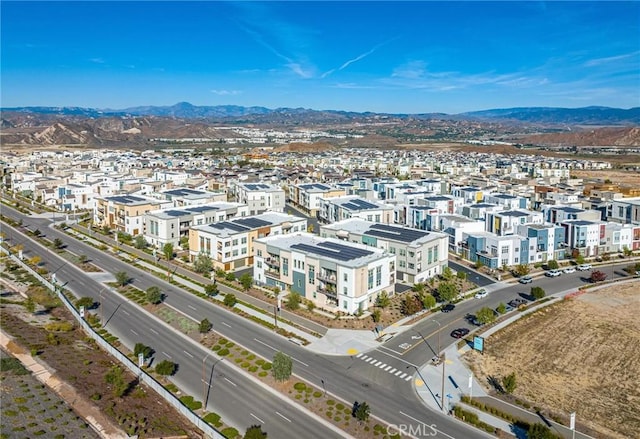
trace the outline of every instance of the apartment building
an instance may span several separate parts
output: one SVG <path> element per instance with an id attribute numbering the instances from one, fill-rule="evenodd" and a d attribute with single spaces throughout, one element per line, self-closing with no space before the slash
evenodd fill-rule
<path id="1" fill-rule="evenodd" d="M 274 212 L 283 212 L 285 205 L 285 191 L 280 187 L 275 185 L 260 183 L 235 183 L 234 188 L 235 198 L 237 202 L 245 204 L 248 206 L 249 215 L 254 215 L 269 211 Z"/>
<path id="2" fill-rule="evenodd" d="M 130 195 L 115 195 L 117 196 L 103 197 L 96 198 L 96 204 L 93 214 L 93 221 L 94 225 L 101 227 L 105 226 L 134 236 L 143 233 L 143 216 L 150 211 L 169 206 L 168 202 L 142 197 Z"/>
<path id="3" fill-rule="evenodd" d="M 485 220 L 485 230 L 500 236 L 513 234 L 516 233 L 517 227 L 518 225 L 529 224 L 543 224 L 544 222 L 543 214 L 541 212 L 537 212 L 526 210 L 509 210 L 507 211 L 487 213 Z"/>
<path id="4" fill-rule="evenodd" d="M 561 260 L 566 258 L 568 247 L 565 241 L 565 230 L 563 227 L 549 224 L 525 224 L 517 227 L 518 235 L 523 236 L 528 238 L 528 247 L 523 245 L 520 258 L 520 263 L 525 264 L 543 263 L 549 260 Z"/>
<path id="5" fill-rule="evenodd" d="M 243 217 L 248 216 L 248 207 L 241 203 L 218 202 L 208 204 L 198 205 L 177 209 L 173 207 L 148 212 L 143 216 L 144 232 L 144 238 L 151 245 L 161 249 L 165 244 L 170 243 L 177 247 L 180 242 L 180 238 L 189 238 L 189 229 L 193 226 L 205 225 L 217 222 L 222 222 L 237 217 Z"/>
<path id="6" fill-rule="evenodd" d="M 527 209 L 527 200 L 526 198 L 508 194 L 500 194 L 488 194 L 484 196 L 484 202 L 498 205 L 505 209 Z"/>
<path id="7" fill-rule="evenodd" d="M 320 238 L 310 233 L 297 233 L 283 236 L 273 236 L 257 239 L 254 243 L 255 256 L 254 279 L 259 284 L 278 287 L 284 291 L 290 290 L 303 296 L 320 307 L 352 314 L 364 311 L 372 307 L 381 291 L 385 291 L 391 294 L 394 292 L 396 256 L 381 249 L 331 238 Z"/>
<path id="8" fill-rule="evenodd" d="M 189 231 L 189 254 L 192 262 L 201 253 L 210 257 L 213 263 L 214 269 L 233 270 L 254 265 L 254 240 L 272 235 L 283 235 L 303 231 L 307 229 L 307 219 L 278 212 L 270 212 L 241 218 L 237 218 L 226 221 L 191 227 Z"/>
<path id="9" fill-rule="evenodd" d="M 565 241 L 570 249 L 574 253 L 578 253 L 585 257 L 596 256 L 599 254 L 599 246 L 606 243 L 605 230 L 605 223 L 597 221 L 573 220 L 567 220 L 559 223 L 565 230 Z"/>
<path id="10" fill-rule="evenodd" d="M 552 205 L 550 206 L 543 206 L 542 209 L 543 214 L 546 221 L 554 224 L 558 224 L 567 220 L 574 220 L 599 221 L 601 217 L 601 213 L 596 210 L 588 210 L 576 207 L 566 206 L 556 206 Z"/>
<path id="11" fill-rule="evenodd" d="M 480 261 L 483 265 L 493 269 L 499 268 L 505 266 L 510 266 L 517 265 L 521 263 L 528 263 L 529 256 L 528 255 L 529 244 L 527 238 L 518 235 L 500 236 L 487 232 L 481 232 L 479 233 L 465 234 L 463 243 L 465 256 L 472 262 Z"/>
<path id="12" fill-rule="evenodd" d="M 388 224 L 393 222 L 393 206 L 388 205 L 374 200 L 366 200 L 357 196 L 345 196 L 343 197 L 335 197 L 320 200 L 320 208 L 318 214 L 318 219 L 325 223 L 332 223 L 346 219 L 353 218 L 361 218 L 369 221 Z"/>
<path id="13" fill-rule="evenodd" d="M 446 234 L 413 229 L 404 226 L 374 223 L 357 218 L 353 218 L 332 224 L 322 226 L 320 230 L 320 237 L 333 238 L 380 248 L 396 256 L 396 274 L 398 281 L 409 283 L 416 283 L 423 282 L 441 273 L 448 264 L 448 238 Z"/>
<path id="14" fill-rule="evenodd" d="M 227 197 L 225 192 L 214 192 L 202 190 L 198 190 L 187 188 L 177 188 L 162 191 L 153 195 L 163 200 L 170 201 L 174 207 L 181 207 L 202 205 L 217 202 L 227 202 Z"/>
<path id="15" fill-rule="evenodd" d="M 317 216 L 321 206 L 320 202 L 323 199 L 345 196 L 346 192 L 345 187 L 341 187 L 318 183 L 307 183 L 303 184 L 293 185 L 289 187 L 289 199 L 291 203 L 313 217 Z"/>
<path id="16" fill-rule="evenodd" d="M 629 224 L 640 225 L 640 197 L 630 198 L 614 199 L 611 204 L 610 210 L 608 213 L 608 220 L 625 224 Z"/>

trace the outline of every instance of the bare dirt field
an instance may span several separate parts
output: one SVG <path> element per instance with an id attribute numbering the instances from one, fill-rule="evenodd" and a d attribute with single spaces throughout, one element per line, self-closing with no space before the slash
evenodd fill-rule
<path id="1" fill-rule="evenodd" d="M 576 412 L 578 421 L 598 433 L 599 438 L 637 438 L 640 431 L 640 388 L 638 379 L 640 372 L 640 280 L 622 285 L 612 285 L 548 307 L 511 325 L 487 339 L 485 356 L 471 351 L 466 357 L 482 383 L 489 377 L 500 378 L 512 372 L 516 373 L 518 383 L 513 396 L 565 419 L 569 412 Z"/>
<path id="2" fill-rule="evenodd" d="M 596 179 L 603 183 L 607 179 L 616 184 L 619 184 L 625 186 L 629 186 L 640 187 L 640 175 L 636 172 L 627 172 L 614 170 L 608 169 L 610 170 L 575 170 L 571 171 L 571 174 L 577 177 L 582 178 L 586 181 L 590 179 Z"/>

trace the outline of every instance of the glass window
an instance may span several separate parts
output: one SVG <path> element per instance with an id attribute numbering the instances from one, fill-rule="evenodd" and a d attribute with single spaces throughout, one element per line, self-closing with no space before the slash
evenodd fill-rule
<path id="1" fill-rule="evenodd" d="M 372 289 L 374 285 L 374 271 L 373 269 L 369 269 L 368 272 L 368 289 Z"/>

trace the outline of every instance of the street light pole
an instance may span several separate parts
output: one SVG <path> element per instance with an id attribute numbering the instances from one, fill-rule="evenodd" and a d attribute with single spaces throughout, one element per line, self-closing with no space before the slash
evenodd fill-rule
<path id="1" fill-rule="evenodd" d="M 432 320 L 439 326 L 438 333 L 438 351 L 437 355 L 438 357 L 440 356 L 441 348 L 441 340 L 440 336 L 441 332 L 441 324 L 436 320 Z"/>
<path id="2" fill-rule="evenodd" d="M 445 397 L 445 370 L 446 356 L 444 352 L 442 355 L 442 385 L 441 402 L 442 412 L 446 414 L 444 403 Z"/>

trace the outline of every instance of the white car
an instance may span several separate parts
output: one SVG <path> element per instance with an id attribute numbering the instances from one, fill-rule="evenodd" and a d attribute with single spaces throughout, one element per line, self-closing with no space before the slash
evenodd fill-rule
<path id="1" fill-rule="evenodd" d="M 563 273 L 568 274 L 573 273 L 577 270 L 573 267 L 567 267 L 563 269 Z"/>
<path id="2" fill-rule="evenodd" d="M 592 265 L 590 264 L 581 264 L 576 267 L 577 270 L 582 271 L 587 271 L 592 269 Z"/>
<path id="3" fill-rule="evenodd" d="M 477 299 L 480 299 L 488 296 L 488 292 L 486 290 L 482 289 L 477 292 L 474 297 Z"/>
<path id="4" fill-rule="evenodd" d="M 553 269 L 555 270 L 550 270 L 545 273 L 546 276 L 549 277 L 554 277 L 561 276 L 561 271 L 559 270 Z"/>

